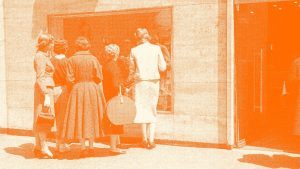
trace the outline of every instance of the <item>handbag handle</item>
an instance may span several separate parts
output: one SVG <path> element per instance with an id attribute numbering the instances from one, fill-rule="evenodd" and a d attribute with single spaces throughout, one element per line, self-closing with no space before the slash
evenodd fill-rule
<path id="1" fill-rule="evenodd" d="M 119 90 L 120 102 L 122 105 L 124 102 L 123 97 L 121 89 L 121 86 L 119 86 Z"/>

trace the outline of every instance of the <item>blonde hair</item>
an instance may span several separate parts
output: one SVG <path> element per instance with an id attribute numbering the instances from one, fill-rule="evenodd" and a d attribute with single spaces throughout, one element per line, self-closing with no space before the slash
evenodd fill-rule
<path id="1" fill-rule="evenodd" d="M 38 50 L 46 50 L 49 45 L 52 44 L 53 44 L 54 39 L 52 35 L 48 34 L 42 34 L 40 35 L 39 36 L 37 41 L 37 45 L 36 46 Z"/>
<path id="2" fill-rule="evenodd" d="M 116 44 L 108 44 L 110 45 L 106 45 L 105 48 L 105 53 L 109 55 L 116 56 L 118 56 L 120 53 L 120 49 L 118 45 Z"/>
<path id="3" fill-rule="evenodd" d="M 138 28 L 135 33 L 135 36 L 138 40 L 143 41 L 143 40 L 150 41 L 151 39 L 150 35 L 149 34 L 147 29 L 145 28 Z"/>

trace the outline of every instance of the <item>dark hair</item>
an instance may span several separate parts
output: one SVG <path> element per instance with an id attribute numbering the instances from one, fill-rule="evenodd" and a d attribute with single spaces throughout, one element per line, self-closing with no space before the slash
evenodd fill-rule
<path id="1" fill-rule="evenodd" d="M 36 46 L 38 50 L 43 51 L 47 50 L 48 46 L 53 43 L 53 36 L 49 34 L 42 34 L 40 35 L 39 35 L 37 44 Z"/>
<path id="2" fill-rule="evenodd" d="M 90 49 L 90 44 L 87 38 L 83 37 L 78 37 L 75 42 L 76 50 L 79 51 L 85 51 Z"/>
<path id="3" fill-rule="evenodd" d="M 68 44 L 66 40 L 65 40 L 59 39 L 61 40 L 55 40 L 54 43 L 54 52 L 57 54 L 65 54 L 68 48 Z"/>

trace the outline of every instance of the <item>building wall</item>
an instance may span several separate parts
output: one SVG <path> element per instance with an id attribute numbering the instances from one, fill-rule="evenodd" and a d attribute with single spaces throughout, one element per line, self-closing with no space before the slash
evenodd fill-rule
<path id="1" fill-rule="evenodd" d="M 5 59 L 4 40 L 4 27 L 3 12 L 4 14 L 3 8 L 4 10 L 3 5 L 0 5 L 0 45 L 0 94 L 1 92 L 0 97 L 0 127 L 2 128 L 6 128 L 7 126 L 7 114 L 6 97 L 6 74 Z M 0 4 L 4 3 L 2 2 L 4 1 L 0 1 Z"/>
<path id="2" fill-rule="evenodd" d="M 149 0 L 145 1 L 135 0 L 92 0 L 88 1 L 84 0 L 70 0 L 66 2 L 62 2 L 59 0 L 28 0 L 24 1 L 14 0 L 5 0 L 5 43 L 7 80 L 6 78 L 7 92 L 8 122 L 8 128 L 31 129 L 33 114 L 33 87 L 35 76 L 32 63 L 35 50 L 35 39 L 40 31 L 46 31 L 47 27 L 47 14 L 69 13 L 92 12 L 127 9 L 133 9 L 154 7 L 173 6 L 173 48 L 174 92 L 174 114 L 159 114 L 158 119 L 157 138 L 175 140 L 225 144 L 227 143 L 227 99 L 226 86 L 228 85 L 226 75 L 227 68 L 226 61 L 226 3 L 220 0 L 190 0 L 189 2 L 177 0 Z M 127 135 L 135 137 L 138 131 L 136 127 L 127 126 Z"/>

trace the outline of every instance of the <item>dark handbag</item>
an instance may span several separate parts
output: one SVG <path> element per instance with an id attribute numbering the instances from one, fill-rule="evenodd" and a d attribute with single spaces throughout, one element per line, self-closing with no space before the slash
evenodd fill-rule
<path id="1" fill-rule="evenodd" d="M 52 126 L 54 124 L 55 116 L 53 109 L 54 108 L 48 107 L 43 106 L 42 111 L 38 113 L 37 122 L 38 125 L 50 125 Z"/>

